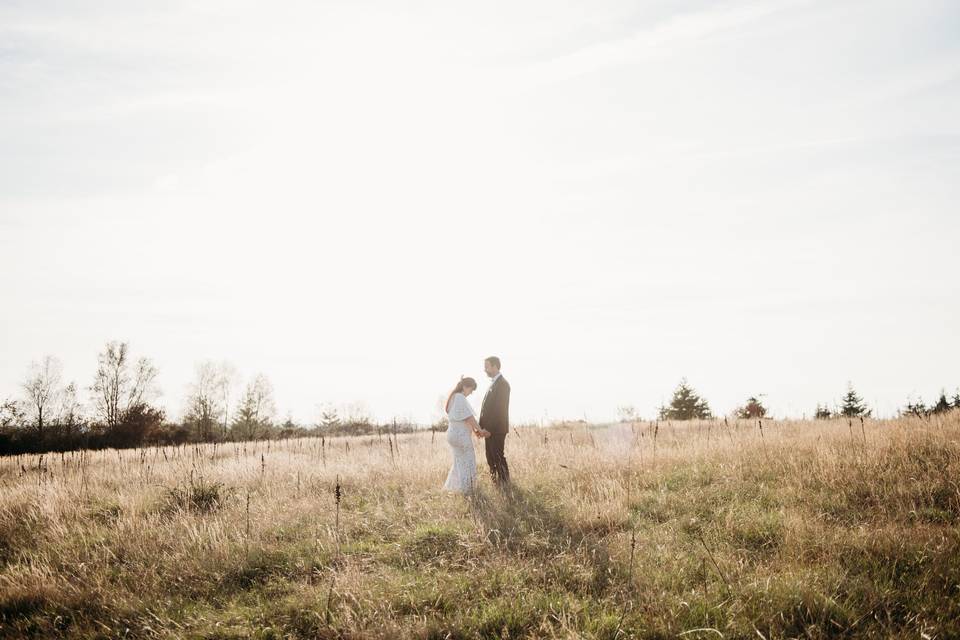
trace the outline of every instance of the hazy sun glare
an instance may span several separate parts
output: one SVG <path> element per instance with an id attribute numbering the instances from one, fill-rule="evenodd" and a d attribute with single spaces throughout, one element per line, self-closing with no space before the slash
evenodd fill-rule
<path id="1" fill-rule="evenodd" d="M 5 308 L 0 323 L 0 396 L 14 393 L 30 361 L 50 352 L 64 360 L 66 377 L 87 385 L 104 342 L 121 338 L 158 364 L 167 408 L 179 415 L 183 393 L 200 359 L 230 360 L 247 376 L 262 371 L 273 380 L 281 413 L 312 422 L 320 402 L 365 401 L 378 418 L 432 419 L 436 399 L 463 373 L 480 377 L 483 356 L 501 355 L 514 390 L 515 418 L 613 417 L 618 404 L 632 403 L 649 417 L 684 374 L 722 413 L 756 393 L 766 393 L 774 413 L 799 415 L 839 396 L 850 379 L 882 413 L 891 413 L 910 395 L 960 383 L 953 365 L 960 356 L 956 239 L 960 93 L 956 6 L 948 2 L 809 2 L 715 3 L 523 3 L 291 3 L 269 8 L 254 2 L 169 3 L 146 12 L 121 1 L 98 9 L 46 2 L 0 7 L 0 276 Z"/>

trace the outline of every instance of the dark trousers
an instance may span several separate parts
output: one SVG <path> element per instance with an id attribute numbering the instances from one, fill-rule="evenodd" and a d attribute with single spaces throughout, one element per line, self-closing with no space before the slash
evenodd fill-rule
<path id="1" fill-rule="evenodd" d="M 493 433 L 485 439 L 485 450 L 487 462 L 494 482 L 499 485 L 503 485 L 509 482 L 509 471 L 507 462 L 504 455 L 504 448 L 506 433 Z"/>

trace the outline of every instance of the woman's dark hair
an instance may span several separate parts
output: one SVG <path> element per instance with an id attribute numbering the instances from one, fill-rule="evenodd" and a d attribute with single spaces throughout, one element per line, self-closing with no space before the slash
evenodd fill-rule
<path id="1" fill-rule="evenodd" d="M 456 393 L 462 393 L 467 388 L 476 389 L 478 385 L 472 377 L 463 377 L 462 375 L 460 380 L 448 396 L 445 407 L 445 411 L 449 411 L 450 402 Z"/>

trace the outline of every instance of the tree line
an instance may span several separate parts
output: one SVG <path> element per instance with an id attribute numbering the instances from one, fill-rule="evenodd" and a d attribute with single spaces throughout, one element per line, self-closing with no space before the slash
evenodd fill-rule
<path id="1" fill-rule="evenodd" d="M 659 420 L 707 420 L 715 417 L 706 399 L 691 387 L 686 379 L 682 379 L 673 392 L 670 401 L 659 408 L 657 416 Z M 838 405 L 832 406 L 828 403 L 818 403 L 813 414 L 814 419 L 871 417 L 872 412 L 863 399 L 855 390 L 852 383 L 848 383 L 847 390 Z M 941 390 L 939 398 L 933 405 L 925 405 L 921 399 L 908 403 L 899 411 L 900 415 L 914 415 L 920 417 L 926 417 L 960 408 L 960 388 L 949 400 L 945 391 Z M 731 416 L 740 419 L 762 418 L 767 416 L 768 410 L 759 398 L 762 394 L 749 398 L 731 412 Z M 632 406 L 626 405 L 618 408 L 619 421 L 628 422 L 638 419 L 636 411 Z"/>
<path id="2" fill-rule="evenodd" d="M 289 416 L 282 422 L 278 420 L 272 385 L 265 374 L 256 374 L 242 386 L 236 368 L 228 363 L 201 362 L 196 367 L 194 380 L 189 385 L 184 411 L 180 420 L 169 419 L 165 410 L 154 403 L 160 392 L 157 383 L 158 369 L 148 357 L 134 358 L 127 342 L 110 341 L 97 356 L 97 367 L 90 385 L 82 388 L 74 381 L 64 382 L 61 362 L 52 355 L 32 364 L 21 386 L 21 394 L 0 402 L 0 455 L 81 449 L 119 448 L 233 440 L 238 441 L 318 435 L 353 435 L 374 433 L 385 430 L 396 432 L 410 431 L 415 427 L 407 421 L 395 421 L 390 425 L 376 425 L 360 403 L 349 404 L 340 408 L 326 407 L 315 424 L 307 426 L 297 425 Z"/>
<path id="3" fill-rule="evenodd" d="M 49 355 L 39 363 L 33 363 L 21 386 L 21 395 L 0 402 L 0 455 L 81 449 L 118 448 L 199 442 L 238 441 L 318 435 L 361 435 L 387 431 L 408 432 L 417 427 L 408 421 L 394 421 L 388 425 L 375 424 L 359 402 L 341 408 L 325 407 L 314 425 L 297 425 L 290 417 L 278 422 L 272 384 L 264 374 L 256 374 L 241 387 L 237 371 L 230 363 L 200 362 L 196 367 L 194 380 L 190 383 L 181 420 L 169 420 L 164 409 L 153 404 L 159 395 L 157 367 L 146 356 L 134 359 L 126 342 L 111 341 L 97 357 L 97 367 L 90 385 L 82 389 L 74 382 L 63 382 L 61 362 Z M 673 392 L 670 401 L 659 408 L 657 418 L 663 420 L 714 419 L 714 415 L 706 399 L 683 378 Z M 839 405 L 818 404 L 813 414 L 815 419 L 870 417 L 873 413 L 850 383 Z M 960 389 L 950 399 L 944 390 L 933 404 L 927 405 L 920 399 L 909 401 L 899 414 L 925 417 L 960 408 Z M 734 409 L 731 416 L 743 419 L 767 417 L 768 409 L 756 394 Z M 620 406 L 617 415 L 622 422 L 639 419 L 633 406 Z M 443 418 L 434 427 L 446 428 Z M 82 401 L 83 391 L 87 391 L 87 404 Z"/>

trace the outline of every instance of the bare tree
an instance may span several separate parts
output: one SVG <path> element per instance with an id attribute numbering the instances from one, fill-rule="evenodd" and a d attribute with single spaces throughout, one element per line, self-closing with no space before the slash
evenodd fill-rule
<path id="1" fill-rule="evenodd" d="M 0 428 L 19 427 L 25 422 L 26 416 L 20 401 L 8 399 L 3 402 L 0 406 Z"/>
<path id="2" fill-rule="evenodd" d="M 26 403 L 30 410 L 31 420 L 37 431 L 38 438 L 42 441 L 44 437 L 44 428 L 51 420 L 51 413 L 55 412 L 62 395 L 61 378 L 62 366 L 59 360 L 52 356 L 47 355 L 41 363 L 32 363 L 30 371 L 23 385 L 26 396 Z"/>
<path id="3" fill-rule="evenodd" d="M 617 407 L 618 422 L 635 422 L 638 418 L 638 414 L 636 408 L 632 405 L 622 405 Z"/>
<path id="4" fill-rule="evenodd" d="M 61 403 L 59 409 L 58 422 L 64 430 L 67 435 L 72 435 L 74 431 L 80 428 L 83 423 L 83 408 L 77 397 L 77 387 L 75 383 L 71 382 L 65 387 L 61 396 Z"/>
<path id="5" fill-rule="evenodd" d="M 128 343 L 111 341 L 106 346 L 104 351 L 98 355 L 98 367 L 93 384 L 90 388 L 97 413 L 108 428 L 114 428 L 122 422 L 126 414 L 132 407 L 143 404 L 157 393 L 155 379 L 159 372 L 147 358 L 140 358 L 131 369 Z"/>
<path id="6" fill-rule="evenodd" d="M 239 375 L 236 368 L 227 361 L 222 361 L 218 367 L 217 392 L 223 409 L 222 422 L 223 435 L 226 436 L 229 423 L 229 411 L 232 395 L 236 388 L 239 381 Z"/>
<path id="7" fill-rule="evenodd" d="M 184 422 L 191 424 L 195 428 L 198 438 L 203 441 L 210 440 L 214 434 L 214 429 L 219 423 L 221 415 L 225 412 L 221 402 L 222 394 L 220 387 L 220 371 L 218 365 L 211 361 L 205 361 L 196 365 L 196 376 L 194 382 L 190 384 L 187 399 L 187 407 Z"/>
<path id="8" fill-rule="evenodd" d="M 343 418 L 343 423 L 347 425 L 368 425 L 372 423 L 372 418 L 367 408 L 366 404 L 362 401 L 353 401 L 341 405 L 340 410 L 340 414 Z"/>

